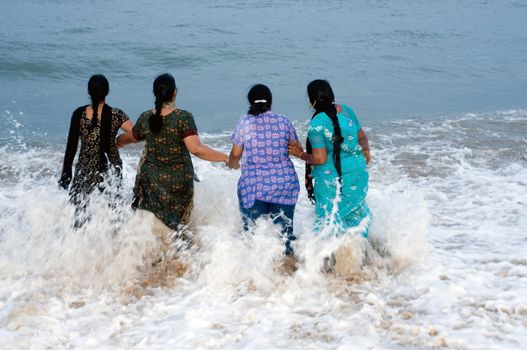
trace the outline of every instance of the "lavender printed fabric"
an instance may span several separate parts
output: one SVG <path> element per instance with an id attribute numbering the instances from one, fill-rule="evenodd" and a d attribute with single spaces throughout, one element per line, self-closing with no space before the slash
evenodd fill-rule
<path id="1" fill-rule="evenodd" d="M 299 188 L 298 178 L 293 164 L 288 155 L 288 143 L 297 141 L 296 131 L 287 117 L 269 111 L 258 116 L 248 115 L 241 116 L 231 138 L 233 144 L 243 147 L 242 165 L 241 176 L 238 183 L 238 194 L 245 209 L 253 206 L 256 200 L 272 203 L 290 205 L 295 204 L 298 198 Z"/>

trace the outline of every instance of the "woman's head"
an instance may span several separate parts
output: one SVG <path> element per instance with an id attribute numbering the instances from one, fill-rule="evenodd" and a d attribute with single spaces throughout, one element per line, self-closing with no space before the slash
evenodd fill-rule
<path id="1" fill-rule="evenodd" d="M 307 91 L 309 100 L 312 107 L 316 110 L 323 110 L 330 106 L 334 104 L 335 97 L 332 89 L 328 81 L 319 79 L 310 82 L 307 87 Z"/>
<path id="2" fill-rule="evenodd" d="M 257 84 L 252 86 L 248 93 L 247 98 L 250 106 L 249 109 L 248 114 L 254 115 L 258 115 L 266 112 L 270 110 L 272 105 L 272 94 L 269 88 L 262 84 Z"/>
<path id="3" fill-rule="evenodd" d="M 153 85 L 153 91 L 155 98 L 155 114 L 149 118 L 149 127 L 151 131 L 155 133 L 159 133 L 162 127 L 163 123 L 161 112 L 163 105 L 172 101 L 175 95 L 176 89 L 175 78 L 170 74 L 166 73 L 159 76 L 154 80 Z"/>
<path id="4" fill-rule="evenodd" d="M 104 101 L 109 92 L 109 83 L 105 76 L 101 74 L 98 74 L 91 76 L 88 82 L 88 92 L 91 99 L 93 112 L 92 121 L 89 125 L 93 128 L 97 123 L 98 107 L 101 102 Z"/>
<path id="5" fill-rule="evenodd" d="M 159 76 L 154 80 L 153 85 L 153 92 L 156 98 L 156 107 L 158 102 L 162 104 L 164 103 L 171 102 L 174 96 L 174 92 L 176 91 L 176 86 L 174 77 L 170 74 L 166 73 Z"/>
<path id="6" fill-rule="evenodd" d="M 88 82 L 88 92 L 92 100 L 97 99 L 95 100 L 101 101 L 108 95 L 109 91 L 109 83 L 107 79 L 104 75 L 100 74 L 95 75 L 91 76 Z"/>

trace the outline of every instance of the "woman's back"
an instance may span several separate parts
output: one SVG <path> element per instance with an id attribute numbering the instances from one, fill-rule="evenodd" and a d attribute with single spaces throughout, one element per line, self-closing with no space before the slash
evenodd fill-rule
<path id="1" fill-rule="evenodd" d="M 342 110 L 337 116 L 343 139 L 341 146 L 341 168 L 343 172 L 347 172 L 352 171 L 357 168 L 365 168 L 366 164 L 365 159 L 361 152 L 361 148 L 358 142 L 358 133 L 361 128 L 359 121 L 352 109 L 346 105 L 342 105 Z M 312 167 L 315 173 L 322 173 L 329 175 L 337 176 L 334 164 L 332 160 L 333 156 L 334 142 L 333 144 L 334 128 L 330 118 L 326 113 L 320 113 L 314 117 L 309 126 L 308 135 L 310 141 L 313 148 L 326 148 L 328 155 L 328 160 L 323 164 Z"/>
<path id="2" fill-rule="evenodd" d="M 86 163 L 92 159 L 98 159 L 100 150 L 100 142 L 102 125 L 100 119 L 97 123 L 93 124 L 91 118 L 89 119 L 85 109 L 80 116 L 79 129 L 79 134 L 81 142 L 81 147 L 79 156 L 79 160 Z M 128 116 L 121 110 L 117 108 L 111 108 L 110 136 L 110 140 L 114 140 L 121 125 L 128 120 Z M 115 142 L 111 141 L 109 145 L 108 156 L 110 163 L 121 166 L 121 160 Z"/>
<path id="3" fill-rule="evenodd" d="M 256 116 L 249 114 L 241 117 L 232 136 L 233 144 L 243 147 L 242 172 L 239 182 L 239 188 L 242 201 L 245 207 L 251 207 L 255 199 L 271 203 L 292 204 L 296 203 L 299 189 L 298 180 L 293 164 L 288 155 L 288 143 L 297 141 L 297 136 L 294 128 L 289 120 L 284 116 L 269 111 Z"/>
<path id="4" fill-rule="evenodd" d="M 233 136 L 233 142 L 244 147 L 243 162 L 245 166 L 269 167 L 284 166 L 284 163 L 291 163 L 288 154 L 287 148 L 290 141 L 296 141 L 297 137 L 294 128 L 290 122 L 285 116 L 268 111 L 268 112 L 256 116 L 248 114 L 241 117 Z"/>
<path id="5" fill-rule="evenodd" d="M 72 182 L 71 193 L 80 194 L 88 194 L 101 182 L 102 178 L 100 173 L 105 166 L 110 165 L 105 162 L 109 162 L 112 166 L 120 169 L 123 165 L 117 148 L 114 141 L 118 131 L 122 124 L 128 121 L 128 116 L 121 110 L 117 108 L 108 108 L 109 114 L 103 118 L 111 118 L 108 123 L 104 123 L 100 120 L 92 123 L 93 114 L 89 119 L 87 112 L 86 106 L 78 108 L 74 114 L 73 118 L 78 118 L 78 136 L 81 142 L 79 156 L 75 170 L 75 175 Z M 103 128 L 110 128 L 106 130 L 108 138 L 107 140 L 102 140 L 108 143 L 107 150 L 101 159 L 101 140 L 103 133 Z M 102 160 L 106 163 L 101 164 Z"/>
<path id="6" fill-rule="evenodd" d="M 170 168 L 181 166 L 181 164 L 192 164 L 190 155 L 184 143 L 183 139 L 188 136 L 193 135 L 197 135 L 197 129 L 192 114 L 184 110 L 177 109 L 163 117 L 163 125 L 158 134 L 154 133 L 150 130 L 149 123 L 149 118 L 154 114 L 153 111 L 147 111 L 141 114 L 134 129 L 134 135 L 137 140 L 146 140 L 145 150 L 146 149 L 144 162 L 147 164 Z"/>

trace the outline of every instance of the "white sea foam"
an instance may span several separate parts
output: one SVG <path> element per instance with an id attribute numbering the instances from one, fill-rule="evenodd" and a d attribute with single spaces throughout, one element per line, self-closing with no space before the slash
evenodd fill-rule
<path id="1" fill-rule="evenodd" d="M 149 215 L 134 212 L 125 204 L 118 214 L 99 195 L 91 201 L 91 220 L 79 230 L 73 230 L 73 211 L 66 194 L 55 186 L 61 155 L 52 148 L 0 148 L 0 277 L 0 334 L 5 348 L 103 348 L 114 349 L 305 348 L 323 349 L 348 348 L 523 348 L 527 343 L 527 260 L 525 256 L 527 219 L 524 214 L 527 204 L 527 164 L 517 157 L 497 165 L 487 160 L 481 146 L 466 145 L 441 129 L 450 124 L 455 131 L 465 119 L 472 123 L 475 117 L 467 116 L 418 126 L 412 121 L 401 122 L 392 133 L 372 129 L 374 157 L 368 201 L 374 215 L 369 238 L 346 236 L 338 238 L 312 233 L 313 208 L 302 191 L 295 216 L 297 268 L 294 272 L 282 260 L 283 244 L 273 223 L 261 219 L 251 234 L 242 233 L 236 194 L 237 172 L 195 159 L 195 169 L 201 181 L 196 183 L 195 208 L 184 237 L 176 234 L 173 240 L 164 238 Z M 138 149 L 124 151 L 125 201 L 129 201 Z M 334 274 L 323 273 L 323 259 L 335 252 L 337 260 Z M 520 115 L 510 122 L 526 125 L 525 117 Z M 300 163 L 295 161 L 300 178 L 304 172 Z"/>

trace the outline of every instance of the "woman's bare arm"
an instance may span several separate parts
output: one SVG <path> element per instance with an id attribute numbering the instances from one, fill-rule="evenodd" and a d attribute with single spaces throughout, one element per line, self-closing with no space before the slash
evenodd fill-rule
<path id="1" fill-rule="evenodd" d="M 362 152 L 363 154 L 366 159 L 366 163 L 369 164 L 371 160 L 371 156 L 370 152 L 369 143 L 368 139 L 362 128 L 361 128 L 358 133 L 358 142 L 361 147 L 362 147 Z"/>
<path id="2" fill-rule="evenodd" d="M 238 145 L 233 144 L 229 157 L 228 166 L 231 168 L 236 170 L 240 168 L 240 162 L 243 152 L 243 147 Z"/>
<path id="3" fill-rule="evenodd" d="M 127 132 L 131 132 L 133 128 L 134 124 L 131 120 L 128 120 L 123 123 L 122 123 L 120 127 L 123 131 Z"/>
<path id="4" fill-rule="evenodd" d="M 228 156 L 224 153 L 216 150 L 206 145 L 202 144 L 198 135 L 192 135 L 184 138 L 183 140 L 188 151 L 192 154 L 196 156 L 201 159 L 213 162 L 228 162 Z"/>
<path id="5" fill-rule="evenodd" d="M 289 154 L 299 158 L 311 164 L 316 165 L 324 164 L 327 159 L 327 150 L 324 148 L 314 148 L 311 154 L 306 153 L 303 149 L 302 145 L 298 142 L 294 142 L 289 144 L 288 148 Z"/>
<path id="6" fill-rule="evenodd" d="M 126 145 L 132 143 L 136 143 L 140 141 L 136 140 L 133 134 L 132 128 L 130 128 L 130 130 L 118 136 L 116 142 L 117 147 L 120 148 L 124 147 Z M 124 122 L 123 125 L 125 124 Z"/>

